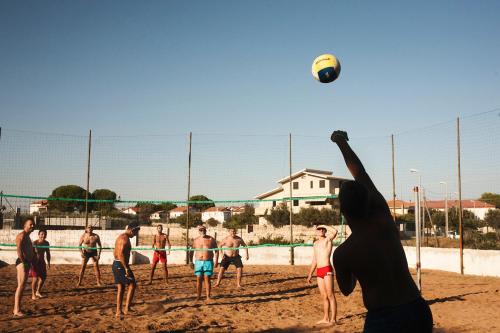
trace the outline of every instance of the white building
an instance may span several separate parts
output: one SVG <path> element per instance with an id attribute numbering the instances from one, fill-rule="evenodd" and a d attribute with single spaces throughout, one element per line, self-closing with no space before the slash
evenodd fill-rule
<path id="1" fill-rule="evenodd" d="M 137 215 L 139 211 L 139 208 L 135 207 L 128 207 L 121 210 L 124 214 L 134 215 Z"/>
<path id="2" fill-rule="evenodd" d="M 157 211 L 151 214 L 150 216 L 150 220 L 160 220 L 163 216 L 164 211 L 162 209 L 161 211 Z"/>
<path id="3" fill-rule="evenodd" d="M 40 201 L 32 202 L 29 207 L 29 211 L 30 215 L 37 213 L 46 212 L 48 208 L 48 201 L 46 200 L 42 200 Z"/>
<path id="4" fill-rule="evenodd" d="M 230 212 L 231 210 L 231 215 L 239 215 L 245 212 L 245 206 L 231 206 L 233 207 L 229 207 Z"/>
<path id="5" fill-rule="evenodd" d="M 306 198 L 302 199 L 293 200 L 293 212 L 298 213 L 300 209 L 313 207 L 318 209 L 338 207 L 338 200 L 335 198 L 314 198 L 314 197 L 337 196 L 342 182 L 349 180 L 347 179 L 333 176 L 333 172 L 313 169 L 304 169 L 291 175 L 292 189 L 292 197 Z M 289 201 L 284 201 L 281 199 L 290 197 L 290 177 L 286 177 L 277 181 L 279 187 L 254 197 L 257 199 L 266 201 L 261 202 L 255 210 L 255 215 L 259 216 L 259 224 L 268 224 L 264 216 L 271 213 L 269 212 L 280 205 L 289 205 Z"/>
<path id="6" fill-rule="evenodd" d="M 395 201 L 393 200 L 387 200 L 387 203 L 390 209 L 392 215 L 393 213 L 393 216 L 395 211 L 395 217 L 408 214 L 410 206 L 413 210 L 414 208 L 414 203 L 396 199 Z"/>
<path id="7" fill-rule="evenodd" d="M 225 207 L 210 207 L 202 212 L 201 217 L 203 224 L 207 221 L 212 218 L 216 220 L 221 223 L 228 221 L 231 217 L 231 210 Z"/>
<path id="8" fill-rule="evenodd" d="M 181 207 L 177 207 L 169 211 L 169 218 L 172 219 L 179 217 L 184 214 L 187 213 L 187 206 L 179 206 Z M 189 209 L 190 214 L 192 213 L 196 213 L 196 210 L 192 208 Z"/>

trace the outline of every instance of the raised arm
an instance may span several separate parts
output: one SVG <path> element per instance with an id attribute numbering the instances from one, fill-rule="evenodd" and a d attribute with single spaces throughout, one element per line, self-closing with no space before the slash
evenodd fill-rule
<path id="1" fill-rule="evenodd" d="M 327 230 L 326 238 L 331 242 L 332 241 L 336 238 L 338 233 L 337 229 L 334 228 L 330 226 L 325 226 Z"/>
<path id="2" fill-rule="evenodd" d="M 340 150 L 344 158 L 346 164 L 350 172 L 356 181 L 362 184 L 370 190 L 376 190 L 376 188 L 372 181 L 366 172 L 363 165 L 358 157 L 354 152 L 348 143 L 348 137 L 346 132 L 342 131 L 334 131 L 331 136 L 331 140 L 336 143 Z"/>
<path id="3" fill-rule="evenodd" d="M 346 164 L 350 172 L 356 181 L 364 186 L 368 190 L 371 200 L 375 202 L 377 206 L 383 207 L 389 209 L 384 197 L 382 195 L 377 189 L 373 182 L 365 170 L 363 165 L 348 143 L 348 137 L 346 132 L 342 131 L 334 131 L 330 138 L 338 146 L 344 158 Z"/>
<path id="4" fill-rule="evenodd" d="M 313 250 L 313 256 L 309 272 L 307 280 L 308 283 L 311 283 L 312 275 L 317 266 L 317 262 L 314 249 Z"/>

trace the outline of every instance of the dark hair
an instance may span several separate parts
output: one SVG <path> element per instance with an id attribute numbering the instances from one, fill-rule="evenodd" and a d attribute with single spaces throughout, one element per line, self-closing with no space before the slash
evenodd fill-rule
<path id="1" fill-rule="evenodd" d="M 131 223 L 127 225 L 127 229 L 134 229 L 139 228 L 139 227 L 138 223 L 134 222 Z"/>
<path id="2" fill-rule="evenodd" d="M 354 218 L 363 218 L 367 215 L 368 195 L 368 191 L 363 185 L 356 181 L 347 181 L 342 184 L 339 193 L 339 197 L 340 207 L 341 213 L 349 219 L 349 217 Z"/>
<path id="3" fill-rule="evenodd" d="M 47 236 L 47 230 L 45 229 L 40 229 L 38 233 L 38 234 L 43 233 L 45 233 Z"/>
<path id="4" fill-rule="evenodd" d="M 26 217 L 23 221 L 23 225 L 24 225 L 29 221 L 33 221 L 31 222 L 35 223 L 35 221 L 34 217 L 30 216 Z"/>

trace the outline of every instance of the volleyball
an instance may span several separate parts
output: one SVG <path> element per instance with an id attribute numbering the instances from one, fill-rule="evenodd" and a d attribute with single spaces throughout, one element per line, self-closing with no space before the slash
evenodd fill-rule
<path id="1" fill-rule="evenodd" d="M 312 66 L 312 74 L 314 78 L 318 81 L 322 83 L 329 83 L 335 81 L 339 76 L 341 68 L 340 63 L 334 55 L 330 54 L 323 54 L 314 59 Z"/>

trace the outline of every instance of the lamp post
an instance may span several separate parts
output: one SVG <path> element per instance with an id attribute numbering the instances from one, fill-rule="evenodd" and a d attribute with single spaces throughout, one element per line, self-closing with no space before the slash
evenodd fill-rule
<path id="1" fill-rule="evenodd" d="M 420 201 L 421 193 L 421 176 L 417 169 L 410 169 L 411 173 L 419 174 L 419 186 L 414 188 L 415 196 L 415 222 L 416 244 L 416 259 L 417 281 L 417 287 L 421 293 L 421 269 L 420 252 L 421 232 L 420 228 L 421 218 L 421 211 L 420 207 L 421 199 Z"/>
<path id="2" fill-rule="evenodd" d="M 448 231 L 449 233 L 448 224 L 448 187 L 447 182 L 441 181 L 440 184 L 445 185 L 445 237 L 448 237 Z"/>

